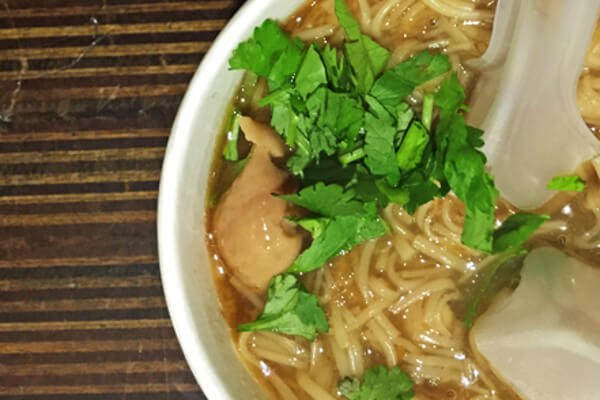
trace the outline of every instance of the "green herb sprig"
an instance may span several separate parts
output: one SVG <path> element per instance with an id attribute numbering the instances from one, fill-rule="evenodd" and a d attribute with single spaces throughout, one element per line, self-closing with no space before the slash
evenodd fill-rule
<path id="1" fill-rule="evenodd" d="M 365 241 L 385 235 L 390 231 L 379 212 L 390 203 L 396 203 L 412 213 L 420 206 L 451 191 L 464 203 L 466 211 L 462 240 L 465 245 L 491 254 L 518 246 L 543 221 L 527 216 L 514 216 L 508 225 L 495 230 L 495 206 L 499 194 L 486 168 L 486 158 L 481 151 L 483 131 L 465 124 L 465 92 L 456 74 L 451 72 L 451 64 L 447 56 L 426 50 L 387 70 L 389 51 L 361 32 L 359 23 L 350 12 L 344 0 L 335 0 L 335 13 L 347 37 L 342 47 L 307 45 L 285 33 L 275 21 L 267 20 L 255 30 L 252 37 L 238 46 L 230 60 L 230 68 L 248 71 L 267 80 L 269 92 L 258 104 L 272 110 L 271 124 L 294 152 L 287 162 L 287 169 L 299 179 L 299 193 L 280 197 L 309 211 L 310 215 L 290 219 L 312 235 L 312 243 L 291 265 L 287 273 L 305 273 L 319 268 L 335 256 Z M 247 330 L 270 330 L 308 337 L 304 325 L 290 322 L 290 318 L 268 318 L 263 314 L 258 323 L 242 325 Z M 443 82 L 435 93 L 425 93 L 420 115 L 404 100 L 420 85 L 440 76 Z M 276 278 L 269 288 L 267 306 L 282 289 Z M 286 315 L 297 313 L 293 307 Z"/>
<path id="2" fill-rule="evenodd" d="M 355 378 L 348 378 L 342 381 L 338 387 L 338 392 L 345 398 L 349 400 L 411 400 L 415 395 L 412 389 L 414 384 L 410 376 L 399 368 L 395 367 L 389 369 L 382 366 L 375 366 L 366 371 L 361 381 Z"/>

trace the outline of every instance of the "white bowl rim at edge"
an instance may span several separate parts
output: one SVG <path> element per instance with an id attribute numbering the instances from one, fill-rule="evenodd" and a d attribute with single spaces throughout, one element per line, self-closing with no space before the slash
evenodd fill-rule
<path id="1" fill-rule="evenodd" d="M 229 56 L 238 43 L 245 39 L 258 23 L 267 17 L 282 18 L 292 13 L 304 1 L 298 0 L 291 1 L 286 5 L 273 6 L 280 0 L 248 0 L 238 11 L 218 36 L 202 61 L 189 86 L 180 106 L 174 123 L 166 150 L 161 174 L 158 201 L 157 231 L 158 237 L 158 250 L 161 278 L 170 317 L 177 337 L 189 366 L 207 398 L 211 400 L 233 400 L 222 379 L 208 359 L 207 350 L 198 339 L 200 333 L 196 331 L 191 308 L 182 287 L 187 278 L 183 271 L 181 256 L 178 251 L 176 228 L 177 214 L 176 209 L 177 197 L 183 183 L 185 155 L 188 151 L 188 144 L 195 133 L 191 127 L 193 120 L 198 117 L 197 113 L 201 103 L 210 101 L 208 96 L 215 86 L 215 80 L 222 71 L 219 67 Z M 273 15 L 283 8 L 289 9 L 282 15 Z M 194 211 L 204 213 L 203 209 Z M 204 242 L 198 244 L 204 246 Z"/>

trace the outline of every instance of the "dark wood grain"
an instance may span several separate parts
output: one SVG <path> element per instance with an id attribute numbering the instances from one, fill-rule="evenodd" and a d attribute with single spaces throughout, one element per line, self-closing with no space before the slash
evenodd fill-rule
<path id="1" fill-rule="evenodd" d="M 220 30 L 243 0 L 0 0 L 0 399 L 57 400 L 199 400 L 204 398 L 187 366 L 173 332 L 164 301 L 157 262 L 155 222 L 157 189 L 162 159 L 172 121 L 191 76 Z"/>

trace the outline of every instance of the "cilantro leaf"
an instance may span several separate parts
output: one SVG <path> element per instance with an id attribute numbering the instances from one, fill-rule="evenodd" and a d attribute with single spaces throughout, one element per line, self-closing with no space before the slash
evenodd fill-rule
<path id="1" fill-rule="evenodd" d="M 443 112 L 452 113 L 456 113 L 463 107 L 466 96 L 463 88 L 458 79 L 458 78 L 455 72 L 443 81 L 438 91 L 435 95 L 434 101 L 436 106 L 440 108 Z"/>
<path id="2" fill-rule="evenodd" d="M 550 216 L 541 214 L 518 213 L 511 216 L 505 220 L 501 227 L 494 232 L 493 252 L 498 253 L 508 251 L 517 248 L 521 248 L 525 242 L 542 224 L 550 219 Z"/>
<path id="3" fill-rule="evenodd" d="M 392 187 L 383 179 L 374 180 L 366 168 L 362 165 L 357 165 L 354 170 L 354 174 L 348 185 L 350 186 L 355 193 L 357 198 L 365 202 L 374 202 L 382 209 L 386 207 L 390 202 L 395 202 L 393 199 L 397 189 Z M 391 188 L 389 193 L 385 191 L 386 188 Z M 398 204 L 402 204 L 400 201 Z"/>
<path id="4" fill-rule="evenodd" d="M 369 112 L 378 119 L 382 121 L 388 125 L 394 125 L 396 122 L 396 116 L 391 113 L 375 98 L 369 95 L 365 95 L 365 100 L 369 107 Z M 408 104 L 404 103 L 409 108 Z M 412 121 L 412 115 L 411 118 Z"/>
<path id="5" fill-rule="evenodd" d="M 467 304 L 465 312 L 465 324 L 467 328 L 471 328 L 477 315 L 480 311 L 483 304 L 493 296 L 490 295 L 503 287 L 507 287 L 510 280 L 514 279 L 522 266 L 522 261 L 527 251 L 519 247 L 492 257 L 495 257 L 490 264 L 479 273 L 479 280 Z"/>
<path id="6" fill-rule="evenodd" d="M 329 331 L 329 327 L 326 316 L 315 295 L 308 293 L 297 277 L 291 274 L 281 274 L 273 278 L 269 285 L 266 303 L 264 309 L 255 322 L 238 325 L 238 331 L 242 332 L 259 331 L 270 331 L 290 335 L 301 336 L 311 341 L 316 338 L 317 333 L 325 333 Z"/>
<path id="7" fill-rule="evenodd" d="M 360 24 L 353 15 L 347 5 L 345 0 L 335 0 L 335 13 L 336 17 L 346 33 L 350 41 L 356 41 L 360 40 L 362 36 Z"/>
<path id="8" fill-rule="evenodd" d="M 396 134 L 396 130 L 394 126 L 386 124 L 384 120 L 378 118 L 372 114 L 368 113 L 365 116 L 365 126 L 366 130 L 365 145 L 364 149 L 366 154 L 365 163 L 373 175 L 385 177 L 391 185 L 395 185 L 398 181 L 400 177 L 400 172 L 396 160 L 396 155 L 394 151 L 394 142 Z"/>
<path id="9" fill-rule="evenodd" d="M 321 157 L 332 155 L 346 143 L 352 143 L 361 130 L 364 111 L 357 99 L 346 93 L 337 93 L 325 87 L 319 87 L 303 103 L 298 97 L 295 90 L 290 88 L 279 90 L 262 99 L 261 105 L 271 105 L 273 109 L 271 124 L 275 129 L 283 135 L 288 145 L 295 149 L 295 153 L 288 162 L 288 167 L 296 176 L 302 176 L 304 168 L 313 162 L 318 162 Z"/>
<path id="10" fill-rule="evenodd" d="M 492 238 L 495 219 L 495 205 L 499 194 L 490 175 L 476 175 L 478 173 L 473 167 L 473 178 L 467 194 L 463 199 L 466 209 L 464 226 L 461 238 L 463 244 L 487 252 L 492 251 Z M 456 186 L 456 181 L 450 183 L 450 187 Z M 460 175 L 456 176 L 460 179 Z"/>
<path id="11" fill-rule="evenodd" d="M 325 67 L 322 61 L 316 46 L 310 46 L 305 55 L 295 80 L 296 89 L 304 99 L 305 98 L 319 87 L 319 86 L 327 84 L 327 79 Z"/>
<path id="12" fill-rule="evenodd" d="M 325 184 L 330 184 L 334 183 L 346 187 L 353 179 L 356 173 L 356 165 L 343 165 L 334 157 L 324 157 L 317 163 L 313 163 L 305 168 L 303 177 L 301 183 L 303 188 L 321 182 Z"/>
<path id="13" fill-rule="evenodd" d="M 286 87 L 273 91 L 258 102 L 259 107 L 271 106 L 272 110 L 271 125 L 279 134 L 283 136 L 287 145 L 296 147 L 298 145 L 297 138 L 297 126 L 300 118 L 299 111 L 296 106 L 301 101 L 298 96 L 292 88 Z"/>
<path id="14" fill-rule="evenodd" d="M 391 111 L 406 97 L 413 92 L 416 87 L 428 81 L 449 71 L 451 66 L 447 56 L 440 54 L 433 54 L 428 50 L 424 50 L 393 68 L 387 71 L 377 79 L 370 91 L 370 95 L 375 98 Z"/>
<path id="15" fill-rule="evenodd" d="M 303 176 L 303 171 L 312 161 L 317 160 L 322 152 L 330 155 L 334 153 L 336 146 L 336 138 L 330 130 L 314 130 L 315 120 L 318 116 L 324 100 L 319 94 L 323 94 L 323 88 L 317 89 L 304 103 L 296 90 L 290 87 L 285 87 L 272 92 L 258 103 L 262 106 L 270 105 L 272 109 L 271 125 L 278 133 L 284 137 L 286 144 L 295 150 L 294 154 L 288 159 L 287 166 L 294 175 Z"/>
<path id="16" fill-rule="evenodd" d="M 366 202 L 360 200 L 353 189 L 345 189 L 337 184 L 325 184 L 321 182 L 303 189 L 299 193 L 290 195 L 282 195 L 281 198 L 306 209 L 318 215 L 317 217 L 295 219 L 295 222 L 310 232 L 313 237 L 312 243 L 293 263 L 287 272 L 308 272 L 320 268 L 330 259 L 346 251 L 367 240 L 379 237 L 389 232 L 386 222 L 379 216 L 377 205 L 374 201 Z"/>
<path id="17" fill-rule="evenodd" d="M 350 41 L 344 45 L 345 54 L 354 72 L 355 76 L 357 89 L 361 92 L 366 94 L 372 86 L 376 76 L 382 71 L 389 57 L 389 51 L 381 46 L 369 37 L 361 33 L 359 24 L 350 11 L 345 0 L 335 0 L 335 13 L 338 20 L 345 31 Z"/>
<path id="18" fill-rule="evenodd" d="M 353 235 L 353 229 L 357 221 L 357 217 L 339 217 L 328 219 L 326 224 L 322 227 L 319 235 L 314 237 L 310 247 L 301 253 L 288 270 L 291 273 L 303 273 L 312 271 L 320 268 L 324 266 L 328 260 L 338 255 L 343 251 L 348 249 L 349 235 Z"/>
<path id="19" fill-rule="evenodd" d="M 312 159 L 308 153 L 306 153 L 300 149 L 297 149 L 295 153 L 289 158 L 286 164 L 287 168 L 295 175 L 301 177 L 303 176 L 303 172 L 306 167 L 310 164 Z"/>
<path id="20" fill-rule="evenodd" d="M 260 76 L 268 78 L 272 87 L 278 87 L 289 82 L 299 67 L 302 57 L 304 46 L 301 40 L 292 38 L 284 32 L 274 20 L 268 19 L 254 30 L 252 37 L 238 46 L 234 51 L 229 63 L 230 69 L 244 69 L 253 72 Z"/>
<path id="21" fill-rule="evenodd" d="M 480 131 L 467 126 L 461 112 L 464 106 L 465 93 L 455 73 L 444 80 L 435 98 L 435 103 L 440 109 L 440 117 L 436 130 L 437 162 L 443 166 L 443 174 L 452 190 L 465 205 L 466 211 L 462 237 L 462 241 L 465 245 L 491 253 L 493 245 L 493 234 L 495 219 L 495 205 L 499 194 L 491 177 L 488 173 L 486 167 L 486 158 L 477 146 L 482 144 L 480 137 Z"/>
<path id="22" fill-rule="evenodd" d="M 322 128 L 308 123 L 307 119 L 302 119 L 300 128 L 305 134 L 308 137 L 311 149 L 311 160 L 319 160 L 321 155 L 324 154 L 330 156 L 334 154 L 338 145 L 337 139 L 334 133 L 327 127 Z"/>
<path id="23" fill-rule="evenodd" d="M 328 45 L 327 45 L 319 50 L 322 60 L 326 70 L 328 81 L 332 88 L 338 91 L 347 92 L 351 89 L 351 79 L 350 75 L 351 71 L 346 58 L 338 56 L 338 50 Z"/>
<path id="24" fill-rule="evenodd" d="M 521 267 L 522 256 L 528 252 L 522 247 L 526 240 L 545 222 L 551 218 L 547 215 L 520 213 L 508 217 L 494 233 L 493 252 L 498 254 L 492 262 L 480 273 L 480 278 L 473 295 L 466 305 L 465 323 L 468 328 L 472 327 L 475 317 L 479 311 L 485 299 L 491 297 L 490 294 L 496 292 L 499 288 L 507 286 L 507 280 L 513 279 L 517 272 Z"/>
<path id="25" fill-rule="evenodd" d="M 411 107 L 407 103 L 403 102 L 398 104 L 395 110 L 396 120 L 397 118 L 397 129 L 400 134 L 407 130 L 410 124 L 413 119 L 415 114 Z M 398 143 L 402 140 L 402 135 L 397 135 L 397 141 Z"/>
<path id="26" fill-rule="evenodd" d="M 552 179 L 547 185 L 547 189 L 552 190 L 565 191 L 569 191 L 582 192 L 586 186 L 586 182 L 582 180 L 579 176 L 575 175 L 568 175 L 564 176 L 557 176 Z"/>
<path id="27" fill-rule="evenodd" d="M 283 51 L 273 66 L 267 78 L 270 89 L 276 89 L 282 86 L 288 85 L 293 79 L 303 59 L 304 52 L 295 46 L 288 46 Z"/>
<path id="28" fill-rule="evenodd" d="M 350 400 L 360 400 L 361 384 L 360 380 L 353 378 L 346 378 L 340 382 L 338 386 L 338 393 L 346 398 Z"/>
<path id="29" fill-rule="evenodd" d="M 338 140 L 342 141 L 351 142 L 358 135 L 363 124 L 364 114 L 364 110 L 359 100 L 348 93 L 338 93 L 326 88 L 321 88 L 308 100 L 307 105 L 312 116 L 318 115 L 315 121 L 317 126 L 322 130 L 327 130 L 333 134 Z"/>
<path id="30" fill-rule="evenodd" d="M 297 224 L 310 233 L 313 238 L 320 236 L 324 231 L 330 220 L 329 218 L 317 217 L 319 218 L 305 218 L 299 219 L 295 218 L 291 218 L 290 221 Z"/>
<path id="31" fill-rule="evenodd" d="M 484 131 L 480 129 L 471 126 L 467 126 L 468 135 L 467 140 L 470 145 L 475 148 L 479 148 L 483 147 L 484 143 L 482 137 L 484 133 Z"/>
<path id="32" fill-rule="evenodd" d="M 293 263 L 287 272 L 298 273 L 310 272 L 322 267 L 327 261 L 343 252 L 351 249 L 362 242 L 382 236 L 389 232 L 389 228 L 383 219 L 378 215 L 375 203 L 369 203 L 364 206 L 365 210 L 362 214 L 331 217 L 325 226 L 318 230 L 319 235 L 313 238 L 311 246 L 302 253 Z M 313 228 L 312 233 L 316 231 Z"/>
<path id="33" fill-rule="evenodd" d="M 281 198 L 315 213 L 328 217 L 361 214 L 364 210 L 364 204 L 355 198 L 355 194 L 351 191 L 345 191 L 342 186 L 335 184 L 331 184 L 317 183 L 316 185 L 304 188 L 296 194 L 278 196 Z"/>
<path id="34" fill-rule="evenodd" d="M 346 43 L 344 47 L 346 55 L 355 75 L 357 89 L 362 93 L 368 93 L 373 85 L 375 78 L 384 67 L 389 57 L 389 51 L 379 45 L 369 37 L 365 36 L 360 40 L 355 42 Z"/>
<path id="35" fill-rule="evenodd" d="M 381 195 L 385 197 L 386 203 L 394 203 L 399 205 L 403 207 L 410 201 L 410 194 L 402 181 L 402 188 L 391 186 L 387 181 L 383 179 L 375 180 L 375 186 L 378 191 Z"/>
<path id="36" fill-rule="evenodd" d="M 408 374 L 404 372 L 398 367 L 388 368 L 381 366 L 375 366 L 366 371 L 361 382 L 357 379 L 346 378 L 339 384 L 338 389 L 340 394 L 349 400 L 411 400 L 415 395 L 412 389 L 414 383 Z"/>
<path id="37" fill-rule="evenodd" d="M 390 232 L 390 228 L 383 218 L 379 217 L 377 205 L 373 202 L 369 202 L 364 205 L 365 212 L 357 217 L 357 223 L 354 229 L 355 233 L 348 241 L 348 250 L 366 241 L 380 237 Z"/>
<path id="38" fill-rule="evenodd" d="M 402 188 L 408 195 L 408 199 L 402 206 L 411 214 L 415 212 L 418 207 L 427 203 L 437 197 L 441 197 L 442 193 L 440 187 L 428 176 L 421 171 L 415 170 L 409 174 L 407 178 L 403 181 Z"/>
<path id="39" fill-rule="evenodd" d="M 430 140 L 429 133 L 423 124 L 418 121 L 414 120 L 407 131 L 404 137 L 399 149 L 396 154 L 397 165 L 402 172 L 407 172 L 413 169 L 422 161 L 424 152 Z"/>

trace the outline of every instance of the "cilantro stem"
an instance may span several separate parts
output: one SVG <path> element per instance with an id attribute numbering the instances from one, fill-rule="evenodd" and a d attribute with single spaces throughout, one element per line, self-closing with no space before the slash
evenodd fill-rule
<path id="1" fill-rule="evenodd" d="M 432 120 L 433 116 L 434 100 L 434 94 L 426 94 L 423 100 L 422 121 L 423 124 L 428 131 L 431 130 Z"/>
<path id="2" fill-rule="evenodd" d="M 227 142 L 223 152 L 223 155 L 226 160 L 234 162 L 239 160 L 238 145 L 239 132 L 240 130 L 239 119 L 240 113 L 234 112 L 232 116 L 232 120 L 230 129 L 227 133 Z"/>
<path id="3" fill-rule="evenodd" d="M 250 88 L 254 88 L 258 82 L 259 77 L 255 74 L 249 71 L 244 74 L 241 86 L 243 88 L 248 91 Z"/>
<path id="4" fill-rule="evenodd" d="M 361 147 L 345 154 L 339 156 L 339 161 L 343 164 L 341 165 L 346 166 L 353 162 L 363 158 L 366 154 L 365 153 L 364 148 Z"/>

